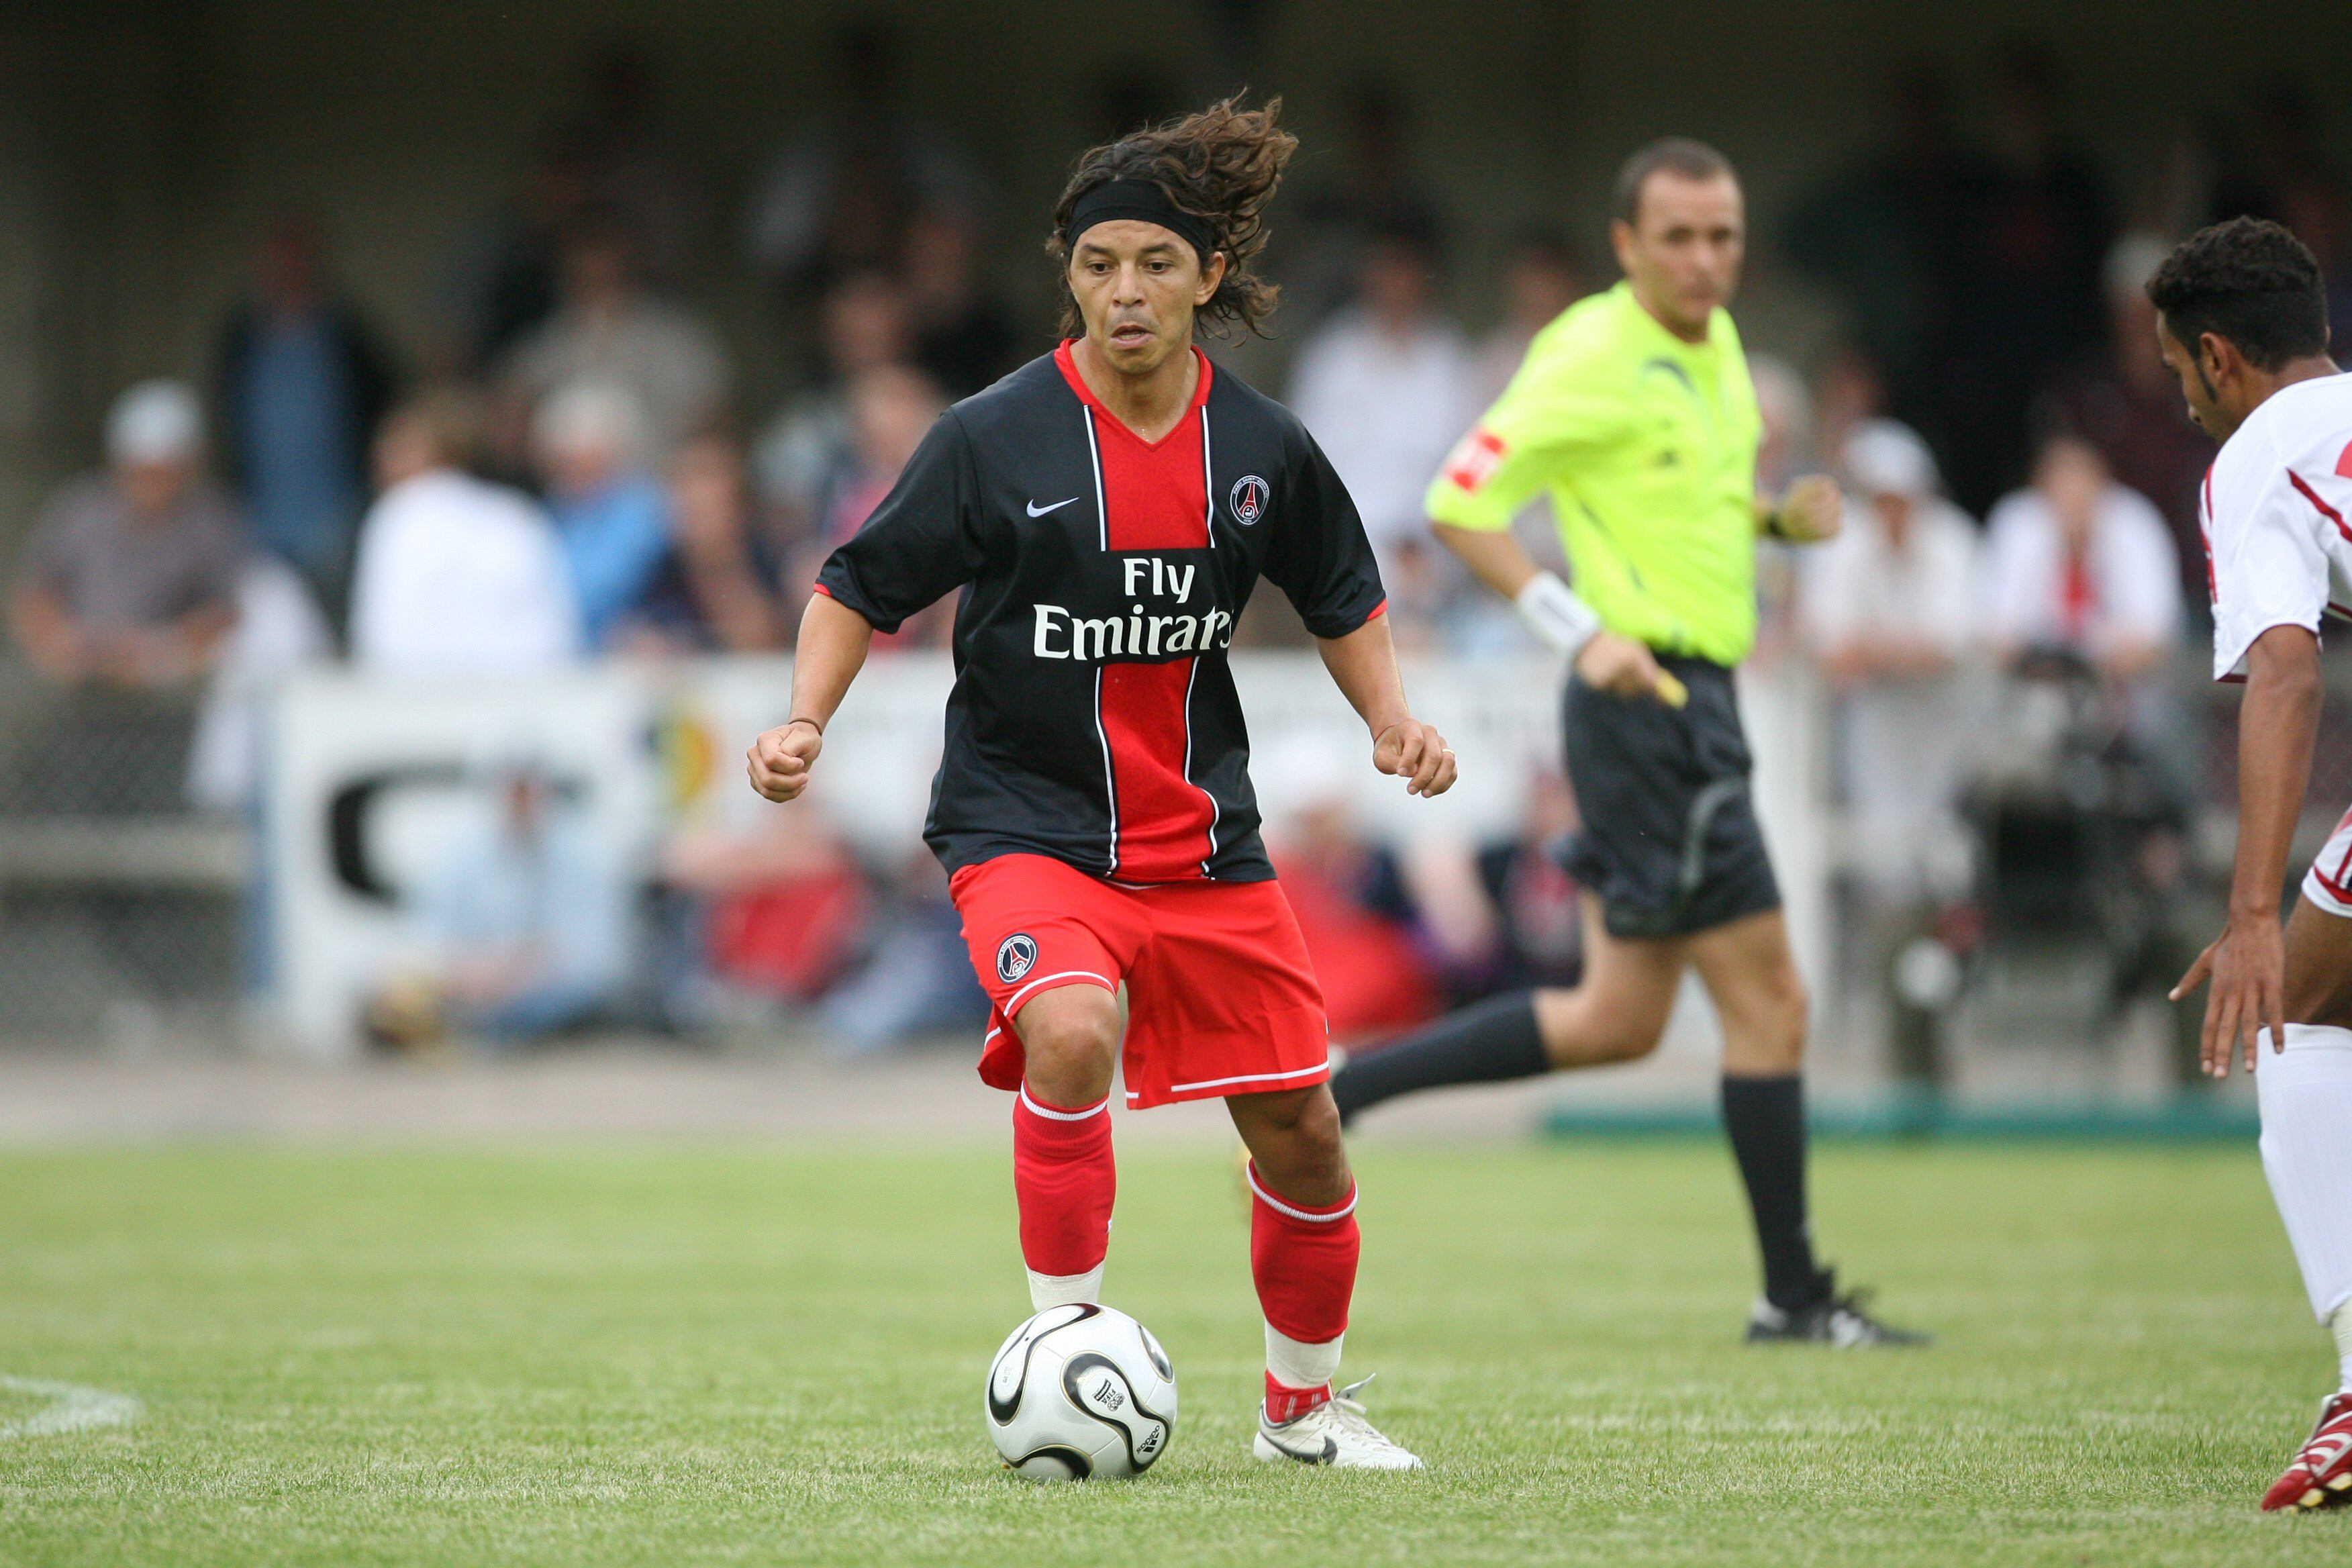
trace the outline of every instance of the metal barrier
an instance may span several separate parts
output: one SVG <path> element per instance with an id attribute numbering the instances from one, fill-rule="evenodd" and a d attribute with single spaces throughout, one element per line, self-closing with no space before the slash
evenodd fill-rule
<path id="1" fill-rule="evenodd" d="M 251 859 L 250 835 L 241 824 L 197 816 L 186 802 L 187 758 L 198 705 L 190 695 L 63 689 L 15 668 L 0 673 L 0 1045 L 135 1049 L 163 1035 L 220 1041 L 233 1031 L 241 984 L 240 924 Z"/>

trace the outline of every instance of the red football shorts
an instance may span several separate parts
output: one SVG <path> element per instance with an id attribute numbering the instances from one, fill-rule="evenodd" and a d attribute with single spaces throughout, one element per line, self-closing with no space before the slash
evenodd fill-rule
<path id="1" fill-rule="evenodd" d="M 1327 1030 L 1322 998 L 1297 923 L 1277 882 L 1192 881 L 1143 886 L 1115 886 L 1045 856 L 1007 855 L 957 870 L 950 884 L 974 968 L 993 1005 L 978 1071 L 990 1086 L 1012 1091 L 1023 1081 L 1023 1047 L 1011 1021 L 1027 1002 L 1045 990 L 1074 984 L 1097 985 L 1115 995 L 1125 982 L 1129 1006 L 1122 1060 L 1127 1104 L 1140 1109 L 1174 1101 L 1308 1087 L 1328 1078 Z"/>

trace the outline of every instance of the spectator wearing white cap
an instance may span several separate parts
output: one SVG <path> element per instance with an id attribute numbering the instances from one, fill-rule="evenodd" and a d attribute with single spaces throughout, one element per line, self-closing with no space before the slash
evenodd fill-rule
<path id="1" fill-rule="evenodd" d="M 1885 896 L 1902 900 L 1955 889 L 1937 885 L 1945 876 L 1966 738 L 1959 673 L 1981 637 L 1977 584 L 1977 531 L 1966 515 L 1939 494 L 1936 462 L 1921 438 L 1899 422 L 1877 417 L 1861 423 L 1847 439 L 1842 464 L 1849 495 L 1845 529 L 1814 556 L 1804 601 L 1804 629 L 1841 706 L 1840 782 L 1859 836 L 1860 870 Z"/>
<path id="2" fill-rule="evenodd" d="M 531 426 L 531 443 L 572 577 L 587 645 L 592 651 L 611 648 L 629 628 L 632 617 L 647 605 L 672 542 L 673 524 L 670 495 L 646 461 L 646 427 L 641 409 L 630 392 L 614 384 L 583 380 L 559 388 L 540 405 Z"/>
<path id="3" fill-rule="evenodd" d="M 1841 462 L 1848 497 L 1845 528 L 1811 559 L 1801 621 L 1838 702 L 1838 777 L 1851 833 L 1852 866 L 1874 964 L 1887 982 L 1887 1041 L 1897 1072 L 1907 1080 L 1931 1082 L 1938 1076 L 1935 1016 L 1896 977 L 1901 957 L 1932 925 L 1936 910 L 1965 889 L 1969 856 L 1957 811 L 1974 733 L 1966 683 L 1966 662 L 1980 645 L 1977 531 L 1969 518 L 1940 494 L 1936 461 L 1920 437 L 1898 421 L 1872 417 L 1853 426 Z"/>
<path id="4" fill-rule="evenodd" d="M 205 431 L 195 395 L 179 381 L 152 380 L 130 387 L 116 401 L 106 426 L 108 469 L 71 482 L 52 498 L 35 525 L 9 606 L 14 634 L 34 666 L 53 680 L 150 687 L 185 685 L 206 670 L 236 621 L 240 567 L 248 551 L 244 530 L 228 504 L 204 479 Z"/>

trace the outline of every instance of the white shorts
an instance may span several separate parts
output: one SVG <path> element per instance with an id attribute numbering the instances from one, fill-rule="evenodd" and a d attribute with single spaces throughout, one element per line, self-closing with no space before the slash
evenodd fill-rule
<path id="1" fill-rule="evenodd" d="M 2312 864 L 2302 885 L 2303 896 L 2325 912 L 2343 918 L 2352 919 L 2352 811 L 2347 813 Z"/>

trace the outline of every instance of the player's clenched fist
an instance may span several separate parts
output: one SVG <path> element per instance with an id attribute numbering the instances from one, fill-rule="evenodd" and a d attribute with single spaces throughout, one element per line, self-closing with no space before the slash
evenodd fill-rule
<path id="1" fill-rule="evenodd" d="M 749 778 L 754 790 L 767 799 L 780 803 L 794 800 L 806 787 L 812 765 L 823 749 L 823 735 L 814 722 L 798 719 L 782 727 L 766 731 L 758 738 L 748 753 Z"/>
<path id="2" fill-rule="evenodd" d="M 1435 729 L 1417 721 L 1409 719 L 1391 724 L 1381 733 L 1375 743 L 1374 764 L 1381 773 L 1406 778 L 1408 795 L 1433 795 L 1446 792 L 1457 779 L 1456 757 Z"/>

